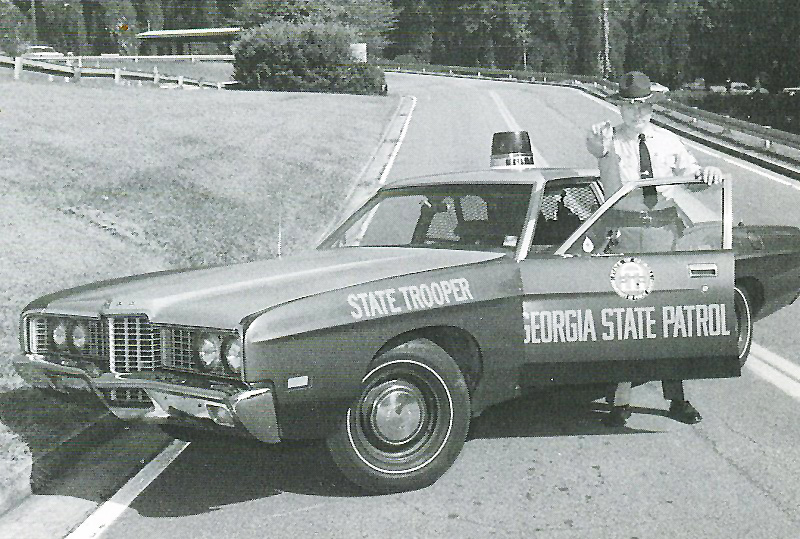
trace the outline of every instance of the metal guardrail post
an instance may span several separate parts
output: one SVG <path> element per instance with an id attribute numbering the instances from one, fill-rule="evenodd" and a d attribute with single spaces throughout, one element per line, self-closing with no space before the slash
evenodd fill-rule
<path id="1" fill-rule="evenodd" d="M 73 72 L 72 81 L 75 83 L 79 83 L 81 80 L 81 76 L 82 68 L 79 66 L 77 66 L 73 68 Z"/>
<path id="2" fill-rule="evenodd" d="M 181 76 L 178 76 L 178 78 L 177 83 L 179 88 L 182 88 L 184 85 L 184 78 L 181 74 Z"/>
<path id="3" fill-rule="evenodd" d="M 153 71 L 153 81 L 155 85 L 158 85 L 159 83 L 160 78 L 158 68 L 157 66 L 154 66 Z"/>
<path id="4" fill-rule="evenodd" d="M 115 68 L 114 71 L 114 80 L 115 84 L 121 84 L 121 69 L 119 68 Z"/>
<path id="5" fill-rule="evenodd" d="M 23 69 L 22 63 L 23 59 L 22 57 L 15 57 L 14 64 L 14 77 L 13 75 L 14 80 L 18 80 L 21 78 L 21 74 Z"/>

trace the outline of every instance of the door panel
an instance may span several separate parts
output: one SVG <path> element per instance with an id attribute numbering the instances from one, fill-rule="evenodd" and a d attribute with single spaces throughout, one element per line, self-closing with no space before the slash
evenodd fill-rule
<path id="1" fill-rule="evenodd" d="M 558 250 L 566 255 L 535 255 L 521 262 L 526 366 L 522 381 L 533 384 L 602 381 L 701 378 L 739 375 L 735 333 L 736 323 L 733 305 L 734 259 L 732 251 L 724 246 L 726 240 L 722 187 L 711 193 L 692 184 L 692 189 L 700 189 L 704 213 L 693 207 L 694 222 L 682 215 L 681 223 L 667 225 L 665 215 L 677 215 L 674 205 L 657 209 L 649 219 L 641 211 L 624 208 L 634 197 L 641 197 L 641 189 L 631 189 L 631 197 L 616 196 L 572 236 L 570 245 Z M 623 212 L 614 202 L 622 200 Z"/>

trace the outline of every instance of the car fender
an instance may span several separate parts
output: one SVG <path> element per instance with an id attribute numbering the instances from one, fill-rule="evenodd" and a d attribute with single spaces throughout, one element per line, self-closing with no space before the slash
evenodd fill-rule
<path id="1" fill-rule="evenodd" d="M 294 300 L 261 313 L 250 322 L 245 332 L 245 377 L 250 382 L 269 380 L 274 385 L 282 431 L 287 438 L 323 436 L 334 427 L 336 421 L 358 395 L 362 379 L 376 355 L 389 343 L 409 339 L 433 328 L 450 328 L 475 341 L 489 364 L 488 380 L 508 380 L 515 377 L 497 375 L 497 371 L 517 369 L 505 359 L 520 357 L 524 330 L 521 315 L 520 283 L 517 263 L 509 256 L 499 260 L 468 266 L 423 272 L 370 282 Z M 489 394 L 510 393 L 511 384 L 499 391 L 490 384 Z"/>

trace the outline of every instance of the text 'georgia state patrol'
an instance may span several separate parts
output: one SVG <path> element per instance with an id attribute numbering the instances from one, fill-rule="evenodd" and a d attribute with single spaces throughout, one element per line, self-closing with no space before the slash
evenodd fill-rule
<path id="1" fill-rule="evenodd" d="M 685 338 L 726 336 L 732 334 L 726 325 L 726 304 L 669 305 L 658 308 L 654 306 L 603 308 L 597 317 L 591 309 L 531 310 L 532 305 L 526 302 L 522 305 L 526 344 L 624 340 L 634 340 L 662 338 Z"/>

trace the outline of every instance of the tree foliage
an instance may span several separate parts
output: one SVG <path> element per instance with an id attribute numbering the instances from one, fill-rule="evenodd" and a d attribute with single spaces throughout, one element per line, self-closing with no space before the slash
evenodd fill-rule
<path id="1" fill-rule="evenodd" d="M 308 22 L 296 23 L 279 20 L 262 24 L 246 31 L 235 45 L 234 78 L 246 89 L 372 94 L 381 93 L 385 82 L 381 68 L 364 63 L 354 63 L 350 55 L 350 46 L 355 37 L 349 28 L 335 23 L 325 22 Z"/>
<path id="2" fill-rule="evenodd" d="M 238 25 L 250 28 L 275 21 L 336 23 L 352 28 L 356 39 L 367 42 L 371 57 L 412 57 L 419 61 L 455 65 L 529 69 L 591 75 L 602 74 L 603 52 L 602 7 L 607 6 L 609 58 L 612 77 L 631 69 L 641 69 L 657 80 L 672 85 L 700 76 L 709 81 L 739 80 L 775 88 L 800 85 L 800 62 L 796 61 L 800 43 L 800 3 L 796 0 L 261 0 L 19 0 L 0 0 L 0 48 L 11 50 L 34 40 L 78 53 L 129 52 L 137 48 L 136 31 Z M 35 33 L 31 5 L 36 4 Z"/>

